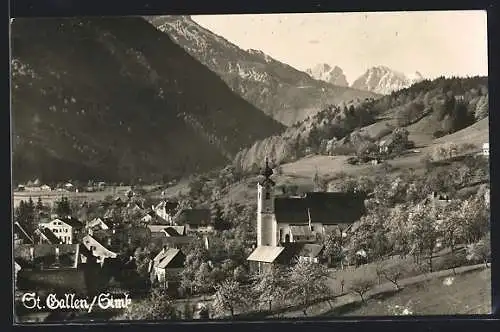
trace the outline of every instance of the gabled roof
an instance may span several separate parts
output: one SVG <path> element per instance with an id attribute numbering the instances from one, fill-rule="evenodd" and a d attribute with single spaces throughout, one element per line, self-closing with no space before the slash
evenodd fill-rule
<path id="1" fill-rule="evenodd" d="M 185 226 L 169 226 L 164 229 L 164 231 L 170 236 L 184 236 L 185 234 Z"/>
<path id="2" fill-rule="evenodd" d="M 164 208 L 168 214 L 169 213 L 174 212 L 177 207 L 178 207 L 178 203 L 176 202 L 165 201 L 163 200 L 155 206 L 155 209 L 162 209 Z"/>
<path id="3" fill-rule="evenodd" d="M 297 198 L 275 198 L 274 202 L 275 206 L 275 214 L 277 222 L 281 222 L 293 224 L 309 224 L 309 217 L 313 223 L 333 224 L 352 223 L 360 218 L 366 211 L 364 204 L 365 196 L 361 194 L 334 192 L 311 192 L 306 194 L 305 197 Z"/>
<path id="4" fill-rule="evenodd" d="M 259 246 L 253 251 L 247 259 L 247 260 L 260 262 L 271 263 L 275 262 L 275 261 L 283 251 L 285 247 L 269 246 Z"/>
<path id="5" fill-rule="evenodd" d="M 169 248 L 170 249 L 165 249 L 160 252 L 153 260 L 153 266 L 157 268 L 162 268 L 160 269 L 168 268 L 174 261 L 174 259 L 180 255 L 184 255 L 182 253 L 179 249 Z"/>
<path id="6" fill-rule="evenodd" d="M 14 225 L 14 232 L 18 234 L 23 240 L 24 241 L 26 241 L 32 244 L 34 243 L 33 238 L 30 236 L 28 234 L 24 228 L 17 222 L 15 222 Z"/>
<path id="7" fill-rule="evenodd" d="M 72 227 L 76 228 L 80 228 L 84 226 L 79 220 L 73 217 L 58 217 L 58 218 L 51 220 L 46 220 L 39 222 L 42 223 L 49 223 L 53 221 L 58 221 L 56 220 L 63 222 Z"/>
<path id="8" fill-rule="evenodd" d="M 190 225 L 205 226 L 211 224 L 211 214 L 209 209 L 185 209 L 181 211 L 178 219 L 182 223 Z"/>
<path id="9" fill-rule="evenodd" d="M 105 255 L 109 257 L 116 258 L 117 254 L 108 249 L 98 241 L 90 235 L 85 235 L 87 236 L 83 237 L 82 241 L 85 247 L 90 250 L 91 247 L 94 246 L 102 251 Z"/>
<path id="10" fill-rule="evenodd" d="M 319 256 L 324 248 L 323 245 L 317 244 L 307 244 L 307 243 L 302 245 L 298 252 L 299 257 L 300 256 L 305 257 L 315 258 Z"/>
<path id="11" fill-rule="evenodd" d="M 39 230 L 40 234 L 51 244 L 60 244 L 61 242 L 61 240 L 48 228 L 41 228 L 43 229 Z"/>

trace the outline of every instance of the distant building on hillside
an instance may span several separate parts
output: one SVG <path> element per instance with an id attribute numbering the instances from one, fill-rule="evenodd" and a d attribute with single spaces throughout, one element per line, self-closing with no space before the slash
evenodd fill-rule
<path id="1" fill-rule="evenodd" d="M 489 157 L 489 143 L 487 142 L 488 143 L 483 143 L 482 150 L 482 154 L 485 156 Z"/>

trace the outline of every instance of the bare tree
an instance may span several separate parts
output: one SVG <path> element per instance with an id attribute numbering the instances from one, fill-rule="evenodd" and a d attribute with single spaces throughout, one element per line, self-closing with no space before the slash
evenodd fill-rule
<path id="1" fill-rule="evenodd" d="M 366 303 L 364 296 L 374 285 L 374 281 L 367 279 L 356 279 L 352 281 L 352 285 L 350 287 L 351 292 L 352 292 L 359 295 L 363 303 Z"/>

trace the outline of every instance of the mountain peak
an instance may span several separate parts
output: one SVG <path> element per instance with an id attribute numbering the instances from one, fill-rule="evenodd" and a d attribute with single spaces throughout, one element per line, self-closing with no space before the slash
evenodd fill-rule
<path id="1" fill-rule="evenodd" d="M 345 75 L 343 71 L 340 67 L 336 65 L 332 68 L 329 64 L 322 63 L 316 65 L 312 68 L 307 69 L 306 72 L 308 74 L 313 78 L 317 80 L 323 81 L 339 86 L 347 87 L 348 83 Z"/>
<path id="2" fill-rule="evenodd" d="M 352 83 L 351 87 L 356 89 L 370 91 L 382 94 L 389 94 L 393 92 L 407 87 L 424 79 L 420 72 L 416 71 L 412 74 L 406 74 L 392 69 L 385 65 L 378 65 L 370 68 L 362 75 Z"/>

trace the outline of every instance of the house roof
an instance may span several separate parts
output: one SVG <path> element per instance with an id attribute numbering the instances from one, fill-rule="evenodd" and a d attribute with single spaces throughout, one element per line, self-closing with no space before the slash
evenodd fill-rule
<path id="1" fill-rule="evenodd" d="M 58 244 L 62 241 L 48 228 L 42 228 L 40 231 L 41 234 L 52 244 Z"/>
<path id="2" fill-rule="evenodd" d="M 181 236 L 185 235 L 185 226 L 169 226 L 164 229 L 164 230 L 168 235 L 173 236 Z"/>
<path id="3" fill-rule="evenodd" d="M 53 266 L 57 261 L 56 255 L 59 251 L 58 268 L 76 268 L 78 264 L 78 258 L 80 251 L 80 246 L 77 244 L 38 244 L 36 245 L 20 245 L 14 248 L 14 258 L 22 267 L 34 267 L 42 265 L 45 267 Z M 33 252 L 33 257 L 31 256 L 31 252 Z"/>
<path id="4" fill-rule="evenodd" d="M 290 226 L 290 230 L 292 235 L 295 236 L 312 236 L 313 234 L 309 227 L 307 226 Z"/>
<path id="5" fill-rule="evenodd" d="M 18 234 L 23 240 L 32 243 L 34 242 L 31 236 L 29 236 L 25 229 L 17 222 L 15 222 L 14 225 L 14 232 Z"/>
<path id="6" fill-rule="evenodd" d="M 98 247 L 104 254 L 113 258 L 117 258 L 117 254 L 112 251 L 108 249 L 98 241 L 90 235 L 85 235 L 87 236 L 83 237 L 82 241 L 85 247 L 90 250 L 89 248 L 92 246 L 96 246 L 96 248 Z"/>
<path id="7" fill-rule="evenodd" d="M 58 217 L 58 218 L 51 220 L 44 220 L 39 223 L 49 223 L 52 221 L 58 220 L 67 224 L 72 227 L 76 228 L 80 228 L 84 226 L 79 220 L 73 217 Z"/>
<path id="8" fill-rule="evenodd" d="M 274 199 L 275 210 L 275 214 L 277 222 L 296 224 L 309 224 L 309 218 L 314 222 L 328 224 L 351 223 L 359 219 L 366 211 L 364 204 L 364 195 L 351 193 L 333 192 L 311 192 L 300 198 L 286 198 L 280 197 Z"/>
<path id="9" fill-rule="evenodd" d="M 169 249 L 163 250 L 154 258 L 154 266 L 158 268 L 167 268 L 169 264 L 173 262 L 174 258 L 182 252 L 178 249 L 170 248 Z"/>
<path id="10" fill-rule="evenodd" d="M 190 225 L 205 226 L 211 224 L 211 214 L 209 209 L 183 209 L 179 215 L 178 220 L 183 223 Z"/>
<path id="11" fill-rule="evenodd" d="M 283 251 L 285 247 L 269 246 L 259 246 L 253 251 L 247 259 L 247 260 L 252 261 L 262 262 L 269 263 L 273 263 L 279 256 Z"/>
<path id="12" fill-rule="evenodd" d="M 298 250 L 298 254 L 299 256 L 315 258 L 319 256 L 324 248 L 323 245 L 317 244 L 306 244 L 308 243 L 301 245 L 300 249 Z"/>

